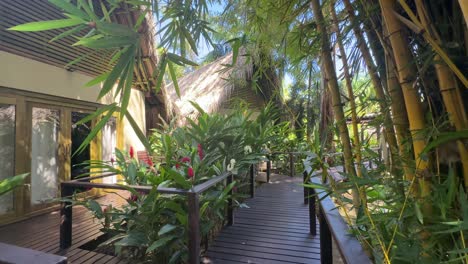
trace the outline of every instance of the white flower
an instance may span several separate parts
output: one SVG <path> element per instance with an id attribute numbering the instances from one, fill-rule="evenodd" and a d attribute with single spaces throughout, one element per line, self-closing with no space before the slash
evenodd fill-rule
<path id="1" fill-rule="evenodd" d="M 247 145 L 244 147 L 244 152 L 246 155 L 250 153 L 252 153 L 252 149 L 251 146 Z"/>
<path id="2" fill-rule="evenodd" d="M 227 165 L 227 171 L 231 171 L 232 172 L 234 168 L 236 162 L 235 159 L 231 159 L 230 162 L 231 163 Z"/>

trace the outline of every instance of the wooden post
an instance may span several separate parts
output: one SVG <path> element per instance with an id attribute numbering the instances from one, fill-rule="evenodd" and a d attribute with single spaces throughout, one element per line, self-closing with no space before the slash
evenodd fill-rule
<path id="1" fill-rule="evenodd" d="M 233 191 L 232 188 L 229 192 L 228 207 L 227 215 L 228 223 L 226 223 L 230 226 L 234 224 L 233 206 L 233 201 L 232 194 L 233 196 Z M 227 185 L 229 186 L 233 181 L 233 174 L 231 174 L 227 179 Z"/>
<path id="2" fill-rule="evenodd" d="M 61 207 L 60 212 L 61 216 L 60 229 L 60 248 L 65 249 L 70 247 L 72 242 L 72 203 L 68 201 L 64 202 L 61 202 Z M 61 199 L 68 197 L 72 195 L 72 189 L 64 185 L 64 183 L 61 183 Z"/>
<path id="3" fill-rule="evenodd" d="M 304 187 L 304 191 L 303 189 L 304 197 L 304 204 L 308 204 L 309 196 L 309 188 L 305 186 Z M 307 178 L 308 178 L 307 172 L 308 171 L 304 170 L 303 175 L 303 184 L 307 184 L 309 182 Z"/>
<path id="4" fill-rule="evenodd" d="M 309 222 L 310 234 L 314 235 L 315 237 L 316 233 L 316 224 L 317 226 L 316 219 L 316 202 L 315 189 L 311 188 L 309 190 L 308 202 L 309 206 Z"/>
<path id="5" fill-rule="evenodd" d="M 295 173 L 294 166 L 294 158 L 293 153 L 290 152 L 289 154 L 290 170 L 290 177 L 294 177 L 294 171 Z"/>
<path id="6" fill-rule="evenodd" d="M 197 193 L 193 192 L 189 192 L 187 195 L 188 203 L 188 222 L 189 228 L 188 232 L 188 236 L 189 264 L 200 264 L 200 234 L 199 211 L 199 198 Z"/>
<path id="7" fill-rule="evenodd" d="M 268 158 L 267 165 L 267 172 L 266 170 L 267 183 L 271 182 L 270 181 L 271 169 L 271 160 L 270 158 L 272 157 L 268 156 L 266 157 Z"/>
<path id="8" fill-rule="evenodd" d="M 249 170 L 250 178 L 250 193 L 252 198 L 255 197 L 255 179 L 254 170 L 254 166 L 253 163 L 250 167 L 250 172 Z"/>
<path id="9" fill-rule="evenodd" d="M 325 214 L 321 208 L 319 215 L 320 233 L 320 248 L 321 262 L 322 264 L 326 264 L 333 263 L 332 248 L 332 242 L 331 233 L 327 221 L 326 223 Z"/>

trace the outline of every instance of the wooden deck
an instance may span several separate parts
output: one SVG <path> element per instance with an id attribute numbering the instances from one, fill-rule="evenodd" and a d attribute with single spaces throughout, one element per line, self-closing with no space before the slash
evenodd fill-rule
<path id="1" fill-rule="evenodd" d="M 317 228 L 317 235 L 313 236 L 309 234 L 309 217 L 308 206 L 304 204 L 302 181 L 301 177 L 292 178 L 287 176 L 273 175 L 270 183 L 266 183 L 257 189 L 255 198 L 246 200 L 246 204 L 251 208 L 243 208 L 236 210 L 234 224 L 222 230 L 208 250 L 204 259 L 204 263 L 219 263 L 223 264 L 238 263 L 278 264 L 283 263 L 320 263 L 320 253 L 319 232 Z"/>
<path id="2" fill-rule="evenodd" d="M 59 238 L 60 216 L 59 211 L 54 211 L 50 213 L 34 217 L 24 221 L 0 227 L 0 242 L 3 242 L 40 251 L 59 255 L 68 256 L 68 263 L 84 263 L 88 264 L 95 263 L 125 263 L 124 261 L 114 256 L 107 255 L 91 251 L 80 249 L 82 245 L 96 238 L 102 234 L 100 230 L 102 224 L 95 220 L 89 211 L 83 207 L 78 206 L 73 209 L 73 234 L 72 247 L 63 252 L 59 248 Z M 124 202 L 124 200 L 115 195 L 108 195 L 98 199 L 98 202 L 103 205 L 111 203 L 118 206 Z"/>

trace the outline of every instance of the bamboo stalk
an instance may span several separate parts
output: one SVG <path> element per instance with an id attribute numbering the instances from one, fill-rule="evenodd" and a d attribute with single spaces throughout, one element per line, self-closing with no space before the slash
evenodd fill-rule
<path id="1" fill-rule="evenodd" d="M 385 138 L 390 148 L 391 158 L 392 161 L 390 169 L 394 177 L 399 178 L 402 177 L 396 168 L 400 167 L 398 156 L 398 152 L 399 152 L 392 120 L 389 109 L 390 110 L 381 80 L 379 76 L 375 65 L 365 40 L 364 35 L 359 25 L 352 6 L 350 0 L 343 0 L 349 19 L 352 25 L 353 31 L 363 58 L 367 67 L 379 104 L 382 113 L 384 117 L 384 132 Z"/>
<path id="2" fill-rule="evenodd" d="M 348 59 L 343 45 L 341 32 L 340 31 L 337 15 L 334 7 L 335 3 L 332 0 L 330 10 L 331 12 L 333 23 L 336 29 L 336 39 L 337 43 L 340 53 L 343 66 L 343 72 L 348 94 L 351 112 L 351 116 L 353 132 L 354 148 L 356 158 L 356 162 L 358 165 L 357 176 L 362 177 L 361 165 L 362 160 L 361 149 L 361 143 L 359 137 L 358 123 L 358 119 L 356 109 L 356 104 L 352 84 L 352 79 L 350 75 L 349 66 L 347 61 Z"/>
<path id="3" fill-rule="evenodd" d="M 432 46 L 434 50 L 447 65 L 455 74 L 460 80 L 467 89 L 468 87 L 468 80 L 465 76 L 460 70 L 452 61 L 446 53 L 440 46 L 435 39 L 431 37 L 428 31 L 423 31 L 422 34 L 428 43 Z M 424 28 L 421 23 L 411 9 L 407 4 L 405 0 L 398 0 L 398 1 L 410 18 L 415 25 L 420 28 Z"/>
<path id="4" fill-rule="evenodd" d="M 468 29 L 468 1 L 464 0 L 458 0 L 460 6 L 463 14 L 464 15 L 465 23 Z"/>
<path id="5" fill-rule="evenodd" d="M 442 96 L 444 104 L 449 115 L 449 119 L 456 129 L 458 131 L 464 130 L 468 128 L 468 122 L 465 109 L 457 83 L 450 68 L 443 62 L 437 53 L 434 57 L 435 65 L 434 65 L 439 82 L 439 86 Z M 440 36 L 436 30 L 432 25 L 425 6 L 422 0 L 415 0 L 417 12 L 425 31 L 436 41 L 440 44 L 441 40 Z M 464 173 L 464 181 L 465 187 L 468 187 L 468 152 L 463 142 L 457 141 L 458 150 L 459 150 Z"/>
<path id="6" fill-rule="evenodd" d="M 380 0 L 380 4 L 388 35 L 393 51 L 399 80 L 402 90 L 408 117 L 415 159 L 416 174 L 426 180 L 420 180 L 421 190 L 423 196 L 429 195 L 430 191 L 430 181 L 426 177 L 429 164 L 427 160 L 421 158 L 421 154 L 426 145 L 425 139 L 422 133 L 425 127 L 425 116 L 418 92 L 412 85 L 416 80 L 416 75 L 417 71 L 413 62 L 413 57 L 408 44 L 407 40 L 404 35 L 403 28 L 400 22 L 396 17 L 394 13 L 396 4 L 396 0 Z"/>
<path id="7" fill-rule="evenodd" d="M 395 128 L 397 143 L 399 147 L 399 153 L 401 157 L 404 172 L 406 180 L 411 180 L 414 176 L 414 172 L 409 165 L 409 163 L 412 159 L 410 152 L 408 152 L 404 146 L 408 143 L 411 143 L 411 139 L 409 131 L 409 123 L 405 104 L 401 103 L 401 99 L 404 98 L 398 78 L 393 56 L 393 54 L 386 53 L 387 77 L 387 84 L 389 95 L 391 99 L 392 113 L 393 121 Z"/>
<path id="8" fill-rule="evenodd" d="M 319 1 L 320 0 L 312 0 L 311 5 L 317 24 L 317 29 L 321 36 L 321 52 L 320 56 L 322 61 L 322 66 L 328 81 L 328 87 L 332 98 L 334 115 L 338 127 L 344 155 L 345 159 L 344 162 L 344 166 L 346 170 L 351 177 L 355 177 L 356 173 L 353 161 L 353 157 L 350 143 L 350 139 L 342 104 L 340 90 L 330 50 L 331 45 L 328 37 L 328 33 L 326 29 L 324 19 Z M 360 206 L 361 201 L 354 200 L 355 205 Z"/>

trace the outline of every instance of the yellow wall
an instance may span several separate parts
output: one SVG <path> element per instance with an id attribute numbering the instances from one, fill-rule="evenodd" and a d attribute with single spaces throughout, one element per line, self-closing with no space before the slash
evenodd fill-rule
<path id="1" fill-rule="evenodd" d="M 84 86 L 87 82 L 94 78 L 77 72 L 70 72 L 64 69 L 23 57 L 2 51 L 0 51 L 0 86 L 57 96 L 91 102 L 96 102 L 100 88 L 100 84 L 89 88 Z M 145 102 L 144 93 L 138 90 L 132 89 L 130 102 L 128 110 L 136 121 L 143 133 L 146 131 L 145 120 Z M 145 149 L 136 136 L 127 120 L 123 120 L 123 132 L 124 136 L 123 143 L 126 150 L 132 145 L 136 151 Z M 100 103 L 109 104 L 115 100 L 111 95 L 100 100 Z"/>

